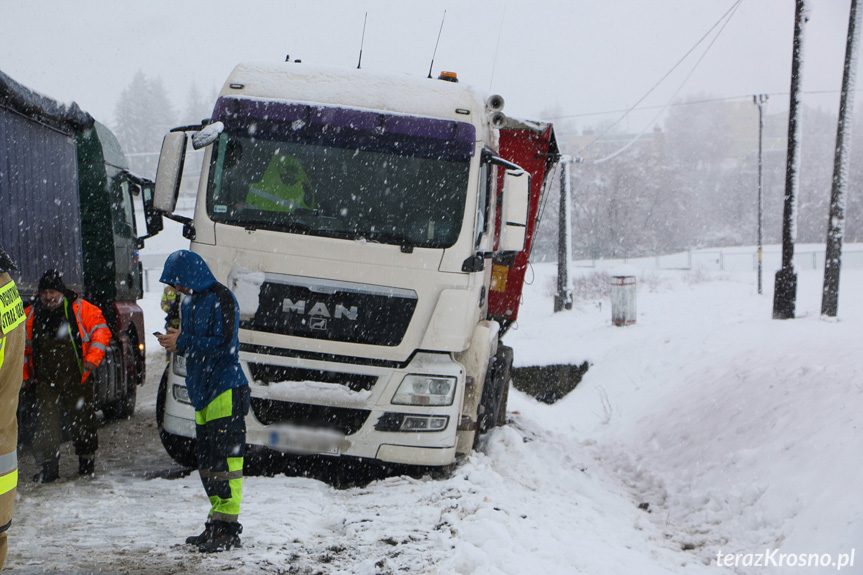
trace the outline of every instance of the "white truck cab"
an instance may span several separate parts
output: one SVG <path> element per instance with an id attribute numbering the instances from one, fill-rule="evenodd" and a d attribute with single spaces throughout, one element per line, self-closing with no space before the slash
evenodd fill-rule
<path id="1" fill-rule="evenodd" d="M 500 322 L 489 316 L 489 291 L 493 281 L 491 259 L 512 257 L 525 249 L 531 174 L 498 154 L 503 98 L 483 95 L 457 82 L 283 63 L 238 65 L 225 82 L 208 125 L 177 129 L 166 136 L 156 182 L 155 206 L 171 218 L 174 211 L 188 133 L 205 154 L 194 216 L 185 226 L 191 249 L 203 257 L 218 280 L 234 291 L 240 306 L 240 361 L 251 385 L 251 411 L 247 419 L 247 443 L 288 452 L 355 457 L 422 466 L 445 466 L 472 448 L 478 427 L 488 428 L 503 420 L 512 353 L 500 343 Z M 193 460 L 194 413 L 185 390 L 183 357 L 175 356 L 163 379 L 158 412 L 160 433 L 170 455 L 185 464 Z"/>

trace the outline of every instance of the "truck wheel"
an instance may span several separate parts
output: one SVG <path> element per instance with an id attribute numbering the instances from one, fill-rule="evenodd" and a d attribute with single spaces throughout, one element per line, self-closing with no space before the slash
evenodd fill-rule
<path id="1" fill-rule="evenodd" d="M 136 404 L 137 388 L 133 386 L 128 390 L 126 395 L 103 407 L 103 412 L 106 418 L 110 420 L 130 419 L 134 414 Z"/>
<path id="2" fill-rule="evenodd" d="M 195 440 L 172 434 L 165 430 L 163 426 L 167 393 L 168 367 L 165 371 L 160 382 L 157 395 L 156 414 L 158 432 L 163 446 L 170 457 L 175 461 L 182 466 L 190 468 L 195 468 L 197 464 L 195 452 Z"/>
<path id="3" fill-rule="evenodd" d="M 123 361 L 115 363 L 118 387 L 125 388 L 126 394 L 110 402 L 102 408 L 105 417 L 110 420 L 128 419 L 134 415 L 136 405 L 137 387 L 137 380 L 135 379 L 136 361 L 133 341 L 120 342 Z"/>
<path id="4" fill-rule="evenodd" d="M 129 332 L 130 355 L 129 360 L 130 372 L 129 376 L 131 385 L 136 388 L 145 383 L 146 367 L 145 353 L 139 349 L 139 338 L 136 331 L 135 332 L 130 325 Z"/>
<path id="5" fill-rule="evenodd" d="M 503 393 L 502 398 L 500 402 L 500 408 L 497 422 L 497 426 L 502 426 L 506 425 L 506 416 L 509 388 L 510 388 L 511 370 L 510 373 L 508 373 L 503 386 Z"/>
<path id="6" fill-rule="evenodd" d="M 494 427 L 505 424 L 506 407 L 511 370 L 513 359 L 513 349 L 504 345 L 499 345 L 498 350 L 490 364 L 487 374 L 480 403 L 478 427 L 480 433 L 486 433 Z"/>

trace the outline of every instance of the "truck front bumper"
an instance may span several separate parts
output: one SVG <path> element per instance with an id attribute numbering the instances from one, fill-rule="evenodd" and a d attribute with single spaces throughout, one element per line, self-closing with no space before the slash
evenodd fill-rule
<path id="1" fill-rule="evenodd" d="M 379 460 L 384 462 L 423 466 L 444 466 L 454 462 L 456 454 L 457 433 L 464 390 L 464 369 L 447 354 L 417 353 L 406 366 L 385 367 L 312 360 L 242 352 L 241 363 L 250 383 L 252 407 L 246 419 L 247 443 L 296 454 L 341 455 Z M 457 382 L 452 404 L 444 406 L 396 405 L 391 402 L 406 374 L 455 377 Z M 254 379 L 249 364 L 301 369 L 317 372 L 347 374 L 375 381 L 369 390 L 354 392 L 338 384 L 309 381 L 291 381 L 263 383 Z M 188 399 L 184 378 L 171 369 L 169 375 L 163 428 L 174 435 L 195 438 L 194 410 Z"/>

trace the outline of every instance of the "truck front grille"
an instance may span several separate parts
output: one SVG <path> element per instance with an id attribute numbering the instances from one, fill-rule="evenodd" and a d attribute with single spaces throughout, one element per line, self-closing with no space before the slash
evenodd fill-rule
<path id="1" fill-rule="evenodd" d="M 370 414 L 369 410 L 341 408 L 280 401 L 263 399 L 252 397 L 251 402 L 251 407 L 256 418 L 264 425 L 287 423 L 303 426 L 337 430 L 346 435 L 354 434 L 361 428 Z"/>
<path id="2" fill-rule="evenodd" d="M 417 296 L 414 291 L 403 289 L 268 274 L 258 293 L 258 306 L 253 315 L 241 319 L 240 327 L 244 329 L 316 339 L 384 346 L 396 346 L 400 344 L 408 328 L 417 304 Z"/>
<path id="3" fill-rule="evenodd" d="M 318 370 L 256 363 L 249 362 L 249 370 L 256 381 L 267 385 L 287 381 L 301 382 L 308 381 L 335 384 L 346 386 L 351 390 L 357 392 L 370 390 L 377 381 L 377 377 L 365 375 Z"/>

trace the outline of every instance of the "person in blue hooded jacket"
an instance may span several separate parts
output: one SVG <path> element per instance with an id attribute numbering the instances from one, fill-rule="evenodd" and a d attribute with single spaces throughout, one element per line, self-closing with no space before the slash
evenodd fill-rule
<path id="1" fill-rule="evenodd" d="M 157 336 L 161 345 L 169 352 L 184 355 L 186 362 L 186 385 L 195 412 L 197 466 L 211 505 L 203 533 L 187 538 L 185 543 L 197 546 L 200 552 L 222 551 L 241 546 L 239 535 L 243 529 L 238 520 L 242 495 L 243 463 L 245 452 L 245 416 L 248 412 L 250 399 L 248 381 L 240 366 L 238 352 L 239 309 L 236 298 L 229 289 L 217 281 L 200 255 L 187 250 L 180 250 L 171 254 L 166 261 L 160 281 L 173 287 L 182 294 L 180 329 L 169 327 L 167 334 Z"/>

